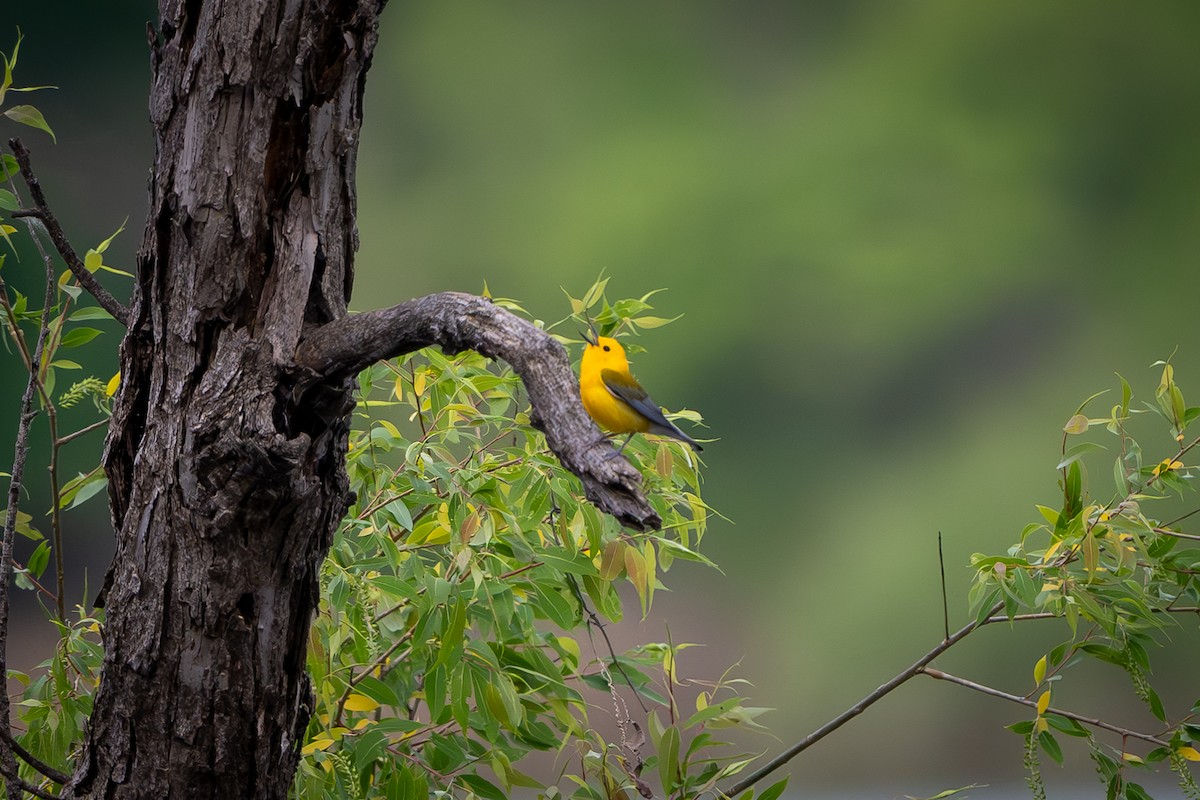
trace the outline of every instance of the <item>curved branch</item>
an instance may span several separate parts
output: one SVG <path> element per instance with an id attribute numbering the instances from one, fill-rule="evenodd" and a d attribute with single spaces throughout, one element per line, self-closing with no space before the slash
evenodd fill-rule
<path id="1" fill-rule="evenodd" d="M 661 527 L 661 519 L 641 492 L 641 474 L 615 450 L 584 411 L 564 347 L 543 330 L 480 296 L 446 291 L 411 300 L 393 307 L 344 317 L 305 334 L 296 350 L 296 364 L 330 380 L 352 375 L 375 362 L 436 344 L 450 355 L 469 349 L 508 362 L 524 383 L 532 406 L 531 423 L 545 434 L 547 442 L 564 467 L 580 478 L 587 498 L 601 510 L 614 516 L 624 525 L 641 530 Z"/>
<path id="2" fill-rule="evenodd" d="M 994 615 L 1003 608 L 1003 602 L 998 602 L 983 619 L 971 622 L 945 638 L 918 660 L 845 711 L 832 719 L 723 792 L 730 797 L 735 797 L 858 715 L 869 707 L 918 674 L 922 674 L 927 666 L 937 657 L 981 627 L 989 623 Z"/>
<path id="3" fill-rule="evenodd" d="M 97 303 L 122 324 L 127 324 L 128 310 L 105 289 L 88 269 L 73 248 L 57 219 L 49 207 L 39 181 L 33 173 L 30 160 L 30 152 L 19 138 L 9 139 L 9 145 L 17 159 L 21 174 L 31 193 L 35 206 L 12 214 L 12 218 L 31 217 L 41 221 L 60 255 L 83 287 L 96 299 Z"/>

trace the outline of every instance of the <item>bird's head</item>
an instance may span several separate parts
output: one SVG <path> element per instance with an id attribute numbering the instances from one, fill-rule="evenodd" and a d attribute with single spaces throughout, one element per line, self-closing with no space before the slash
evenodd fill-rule
<path id="1" fill-rule="evenodd" d="M 583 356 L 584 362 L 598 370 L 611 369 L 621 371 L 628 371 L 628 362 L 624 349 L 616 339 L 610 337 L 600 336 L 593 327 L 590 332 L 584 332 L 583 336 L 587 344 Z"/>

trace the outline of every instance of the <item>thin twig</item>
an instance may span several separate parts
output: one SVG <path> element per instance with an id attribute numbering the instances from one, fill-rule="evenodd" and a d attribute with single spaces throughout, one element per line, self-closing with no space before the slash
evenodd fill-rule
<path id="1" fill-rule="evenodd" d="M 942 542 L 942 534 L 940 530 L 938 533 L 938 553 L 941 583 L 941 591 L 943 607 L 944 625 L 944 635 L 947 640 L 950 635 L 950 628 L 945 570 L 945 566 Z"/>
<path id="2" fill-rule="evenodd" d="M 1049 619 L 1063 619 L 1063 614 L 1051 612 L 1034 612 L 1036 613 L 1016 614 L 1011 617 L 1004 615 L 989 616 L 985 621 L 986 624 L 1005 622 L 1016 622 Z M 1200 613 L 1200 607 L 1194 606 L 1181 606 L 1166 608 L 1152 608 L 1150 613 L 1176 614 Z"/>
<path id="3" fill-rule="evenodd" d="M 1165 527 L 1170 528 L 1180 522 L 1200 512 L 1200 508 L 1197 508 L 1163 524 Z"/>
<path id="4" fill-rule="evenodd" d="M 738 795 L 864 711 L 869 707 L 921 672 L 930 662 L 973 632 L 984 625 L 1003 608 L 1003 602 L 997 602 L 982 621 L 973 621 L 947 637 L 910 666 L 879 687 L 841 714 L 826 723 L 744 778 L 723 793 L 729 796 Z"/>
<path id="5" fill-rule="evenodd" d="M 18 137 L 9 140 L 9 145 L 17 159 L 21 174 L 31 193 L 36 207 L 13 213 L 12 217 L 32 217 L 41 221 L 59 253 L 79 282 L 96 300 L 99 305 L 107 311 L 120 323 L 128 324 L 129 310 L 107 291 L 87 268 L 74 250 L 60 224 L 48 205 L 43 191 L 38 180 L 32 170 L 29 151 Z"/>
<path id="6" fill-rule="evenodd" d="M 104 418 L 77 431 L 65 435 L 57 440 L 56 443 L 60 447 L 88 433 L 108 426 L 110 422 L 110 418 Z"/>
<path id="7" fill-rule="evenodd" d="M 29 429 L 37 413 L 33 408 L 33 398 L 39 387 L 38 371 L 48 335 L 54 288 L 54 271 L 52 261 L 44 256 L 46 271 L 46 287 L 36 346 L 29 359 L 29 377 L 21 403 L 13 466 L 10 477 L 9 492 L 3 538 L 0 544 L 0 656 L 0 688 L 7 686 L 7 640 L 9 616 L 9 591 L 11 578 L 16 520 L 26 459 L 29 449 Z M 5 772 L 9 797 L 19 797 L 19 791 L 25 788 L 18 776 L 15 758 L 11 748 L 5 746 L 0 753 L 0 765 Z M 0 727 L 6 732 L 10 730 L 10 711 L 7 691 L 0 691 Z M 3 303 L 8 307 L 7 294 Z"/>
<path id="8" fill-rule="evenodd" d="M 59 796 L 38 787 L 20 778 L 15 772 L 11 775 L 5 776 L 9 783 L 9 798 L 18 798 L 21 796 L 12 792 L 13 787 L 45 800 L 59 800 Z"/>
<path id="9" fill-rule="evenodd" d="M 54 782 L 65 785 L 69 781 L 70 776 L 50 766 L 30 753 L 13 738 L 10 731 L 5 728 L 0 728 L 0 738 L 4 738 L 18 756 L 37 771 Z"/>
<path id="10" fill-rule="evenodd" d="M 929 674 L 939 671 L 926 668 L 931 661 L 974 631 L 989 624 L 1059 618 L 1063 615 L 1046 612 L 1019 614 L 1011 617 L 998 613 L 1003 607 L 1003 602 L 997 602 L 981 622 L 968 624 L 951 635 L 907 669 L 897 675 L 845 711 L 790 747 L 778 756 L 724 792 L 728 796 L 736 796 L 798 755 L 916 675 L 923 673 Z M 1125 734 L 1125 730 L 1101 721 L 1055 710 L 1054 713 L 1116 732 Z M 1157 613 L 1200 613 L 1200 607 L 1190 606 L 1174 608 L 1152 609 Z M 1020 703 L 1037 706 L 1035 702 L 1011 695 Z M 1129 734 L 1154 742 L 1159 740 L 1130 732 Z M 1011 696 L 999 694 L 1007 699 Z"/>
<path id="11" fill-rule="evenodd" d="M 46 388 L 46 374 L 50 367 L 48 358 L 41 354 L 45 351 L 54 352 L 57 346 L 70 302 L 69 297 L 63 304 L 56 324 L 48 325 L 45 338 L 40 336 L 39 351 L 31 360 L 37 368 L 31 373 L 47 416 L 51 446 L 48 470 L 51 496 L 51 530 L 56 582 L 55 607 L 59 621 L 65 621 L 65 576 L 58 469 L 60 444 L 58 438 L 57 408 Z M 43 311 L 43 323 L 47 322 L 46 311 L 53 299 L 54 275 L 53 261 L 43 245 L 37 228 L 28 219 L 26 223 L 30 238 L 46 266 L 47 278 L 46 304 Z"/>
<path id="12" fill-rule="evenodd" d="M 1164 527 L 1154 527 L 1152 530 L 1157 533 L 1176 538 L 1192 540 L 1200 540 L 1200 535 L 1190 534 L 1172 530 Z"/>
<path id="13" fill-rule="evenodd" d="M 340 724 L 345 704 L 352 693 L 355 686 L 378 668 L 384 665 L 393 654 L 403 645 L 411 639 L 415 632 L 415 626 L 407 631 L 400 637 L 385 651 L 370 664 L 365 666 L 356 674 L 352 675 L 342 695 L 337 702 L 334 718 Z"/>
<path id="14" fill-rule="evenodd" d="M 1036 709 L 1038 705 L 1036 701 L 1020 696 L 1012 694 L 932 668 L 921 668 L 921 672 L 933 678 L 957 684 L 981 693 L 996 697 Z M 1047 707 L 1046 713 L 1052 713 L 1094 727 L 1106 730 L 1126 737 L 1139 739 L 1160 746 L 1169 747 L 1169 742 L 1151 735 L 1114 725 L 1097 718 L 1087 717 L 1071 712 L 1051 707 Z"/>

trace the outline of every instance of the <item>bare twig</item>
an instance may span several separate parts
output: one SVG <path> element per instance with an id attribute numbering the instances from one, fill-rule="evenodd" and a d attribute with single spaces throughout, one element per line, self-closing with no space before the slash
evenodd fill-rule
<path id="1" fill-rule="evenodd" d="M 1063 615 L 1046 612 L 1020 614 L 1010 617 L 1000 613 L 1004 602 L 998 602 L 979 623 L 972 622 L 946 638 L 912 665 L 872 692 L 857 703 L 804 738 L 723 793 L 729 796 L 736 796 L 783 765 L 916 675 L 922 673 L 973 688 L 980 686 L 927 667 L 932 660 L 976 630 L 990 624 L 1059 618 Z M 1054 709 L 1053 712 L 1089 725 L 1161 744 L 1167 744 L 1145 734 L 1140 734 L 1097 720 Z M 988 687 L 980 687 L 981 691 L 1036 707 L 1036 703 L 1027 699 L 993 690 Z M 1200 613 L 1200 607 L 1187 607 L 1152 609 L 1157 613 L 1181 614 L 1186 613 Z"/>
<path id="2" fill-rule="evenodd" d="M 468 349 L 508 362 L 523 381 L 532 409 L 532 425 L 544 432 L 547 443 L 564 467 L 579 477 L 589 501 L 627 526 L 642 531 L 661 527 L 661 519 L 641 492 L 641 474 L 617 452 L 584 411 L 564 347 L 543 330 L 483 297 L 446 291 L 411 300 L 394 307 L 343 317 L 309 332 L 301 340 L 295 354 L 296 365 L 310 375 L 298 377 L 298 391 L 304 392 L 309 385 L 350 375 L 375 362 L 436 344 L 450 355 Z"/>
<path id="3" fill-rule="evenodd" d="M 938 555 L 940 572 L 941 590 L 943 610 L 944 628 L 944 637 L 948 639 L 950 635 L 950 627 L 948 607 L 947 590 L 945 574 L 945 566 L 941 530 L 938 533 Z"/>
<path id="4" fill-rule="evenodd" d="M 9 145 L 17 159 L 21 174 L 30 191 L 35 204 L 34 208 L 12 213 L 12 217 L 33 217 L 41 221 L 59 253 L 79 282 L 96 300 L 98 304 L 123 324 L 127 324 L 128 310 L 105 289 L 87 268 L 74 250 L 60 224 L 48 205 L 43 191 L 38 180 L 32 170 L 29 151 L 18 137 L 9 140 Z"/>
<path id="5" fill-rule="evenodd" d="M 65 620 L 65 574 L 62 541 L 61 514 L 58 471 L 60 443 L 58 437 L 57 408 L 46 389 L 46 374 L 50 367 L 48 359 L 42 354 L 47 351 L 53 353 L 59 340 L 69 304 L 69 297 L 63 304 L 62 310 L 55 323 L 47 323 L 48 304 L 53 300 L 54 274 L 53 261 L 43 245 L 38 228 L 29 220 L 25 220 L 30 237 L 46 267 L 46 304 L 43 308 L 42 324 L 47 325 L 45 336 L 39 332 L 38 352 L 27 360 L 36 389 L 40 397 L 47 416 L 51 444 L 49 464 L 49 478 L 52 502 L 51 511 L 51 531 L 56 581 L 55 607 L 59 620 Z"/>
<path id="6" fill-rule="evenodd" d="M 947 637 L 909 667 L 892 678 L 845 711 L 802 739 L 724 792 L 728 796 L 738 795 L 861 713 L 901 685 L 922 672 L 929 663 L 976 630 L 989 622 L 1003 607 L 1003 602 L 997 602 L 982 621 L 973 621 Z"/>
<path id="7" fill-rule="evenodd" d="M 14 547 L 15 529 L 25 462 L 29 449 L 29 429 L 37 413 L 33 406 L 34 395 L 39 389 L 38 366 L 41 362 L 49 330 L 50 312 L 53 301 L 54 283 L 54 270 L 52 261 L 44 256 L 46 271 L 46 287 L 37 340 L 34 351 L 29 358 L 29 377 L 21 403 L 13 467 L 11 471 L 6 515 L 2 541 L 0 545 L 0 620 L 0 688 L 7 686 L 7 641 L 9 614 L 9 590 Z M 12 748 L 4 747 L 0 753 L 0 766 L 4 770 L 10 797 L 19 797 L 22 789 L 30 791 L 21 785 Z M 10 730 L 10 712 L 7 691 L 0 691 L 0 727 L 6 732 Z M 9 311 L 6 288 L 0 285 L 0 290 L 5 293 L 3 303 Z"/>
<path id="8" fill-rule="evenodd" d="M 1152 529 L 1157 533 L 1175 538 L 1193 540 L 1200 540 L 1200 535 L 1190 534 L 1172 530 L 1165 527 L 1156 527 Z"/>
<path id="9" fill-rule="evenodd" d="M 1036 701 L 1020 696 L 1012 694 L 935 669 L 926 667 L 919 671 L 937 680 L 943 680 L 960 685 L 978 692 L 1036 709 L 1038 705 Z M 1154 736 L 1118 726 L 1097 718 L 1088 717 L 1049 706 L 1046 711 L 1086 725 L 1116 733 L 1124 737 L 1135 738 L 1159 746 L 1169 747 L 1169 742 Z"/>
<path id="10" fill-rule="evenodd" d="M 104 418 L 81 429 L 65 435 L 56 440 L 56 444 L 60 446 L 64 445 L 86 434 L 99 429 L 106 428 L 110 422 L 110 418 Z"/>

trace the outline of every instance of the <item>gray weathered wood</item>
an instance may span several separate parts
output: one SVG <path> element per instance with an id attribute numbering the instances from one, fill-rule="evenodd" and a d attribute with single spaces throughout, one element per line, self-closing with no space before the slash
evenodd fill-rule
<path id="1" fill-rule="evenodd" d="M 481 297 L 446 291 L 409 301 L 394 307 L 345 317 L 311 331 L 302 339 L 295 361 L 325 377 L 352 375 L 371 363 L 435 344 L 451 354 L 468 349 L 509 362 L 526 386 L 533 412 L 533 424 L 545 433 L 547 443 L 566 468 L 578 476 L 590 501 L 628 526 L 641 530 L 660 527 L 661 521 L 640 491 L 641 476 L 612 446 L 582 409 L 576 382 L 563 347 L 545 331 Z"/>

